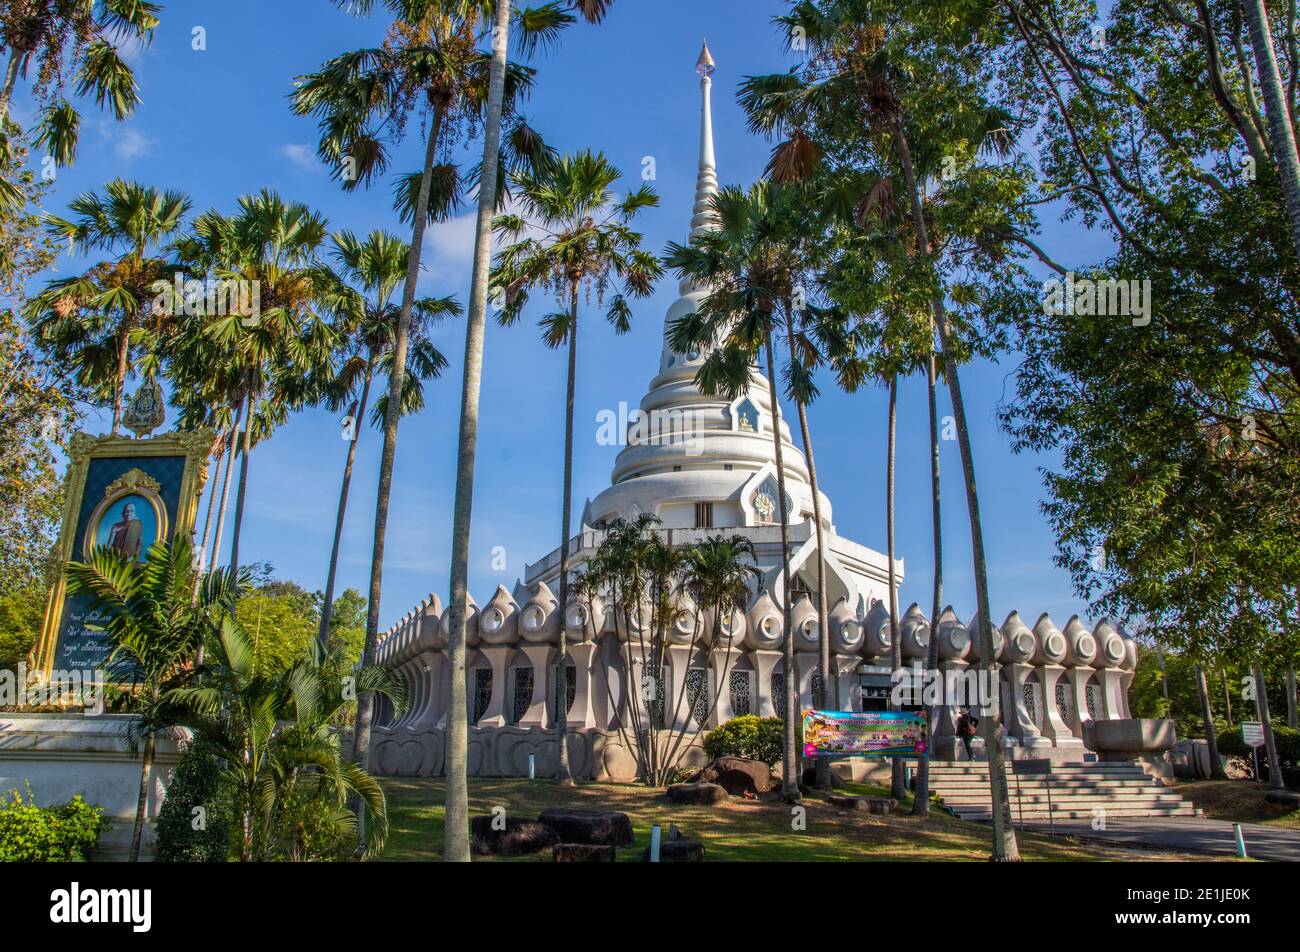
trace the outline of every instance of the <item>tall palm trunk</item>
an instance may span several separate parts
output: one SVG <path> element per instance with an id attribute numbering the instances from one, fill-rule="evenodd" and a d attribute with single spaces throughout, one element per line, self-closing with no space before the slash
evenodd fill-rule
<path id="1" fill-rule="evenodd" d="M 1228 779 L 1220 758 L 1211 706 L 1207 679 L 1203 665 L 1197 664 L 1195 668 L 1198 694 L 1208 750 L 1210 774 L 1212 779 Z"/>
<path id="2" fill-rule="evenodd" d="M 115 436 L 119 434 L 122 421 L 129 352 L 129 323 L 124 322 L 118 332 L 113 411 L 113 419 L 111 433 Z"/>
<path id="3" fill-rule="evenodd" d="M 196 573 L 195 592 L 198 590 L 199 579 L 209 567 L 207 563 L 208 551 L 214 514 L 219 493 L 218 488 L 219 478 L 213 478 L 209 496 L 199 550 L 198 549 L 199 569 Z M 228 439 L 225 433 L 215 443 L 213 454 L 218 477 L 227 452 L 233 452 L 233 439 Z"/>
<path id="4" fill-rule="evenodd" d="M 15 48 L 11 53 L 4 76 L 3 85 L 0 89 L 0 125 L 4 122 L 7 117 L 12 96 L 21 67 L 22 60 L 26 54 Z"/>
<path id="5" fill-rule="evenodd" d="M 1264 0 L 1243 0 L 1242 4 L 1249 29 L 1257 70 L 1257 75 L 1265 103 L 1271 150 L 1277 165 L 1296 252 L 1300 256 L 1300 162 L 1291 119 L 1277 62 Z"/>
<path id="6" fill-rule="evenodd" d="M 799 768 L 796 719 L 798 715 L 797 688 L 791 618 L 792 584 L 786 494 L 781 433 L 781 416 L 775 377 L 770 328 L 764 342 L 772 424 L 772 431 L 778 487 L 778 500 L 777 511 L 780 524 L 782 567 L 784 582 L 782 597 L 783 621 L 783 658 L 784 710 L 781 798 L 789 802 L 796 802 L 801 799 L 799 784 Z"/>
<path id="7" fill-rule="evenodd" d="M 891 660 L 891 672 L 898 672 L 902 667 L 902 663 L 895 551 L 895 480 L 897 393 L 897 374 L 890 376 L 889 391 L 887 435 L 886 512 Z M 902 757 L 891 757 L 891 797 L 901 799 L 907 794 Z"/>
<path id="8" fill-rule="evenodd" d="M 1288 727 L 1294 730 L 1299 726 L 1297 720 L 1297 682 L 1295 665 L 1288 665 L 1286 675 L 1287 697 L 1287 719 Z"/>
<path id="9" fill-rule="evenodd" d="M 229 443 L 221 489 L 221 502 L 219 507 L 210 558 L 208 562 L 209 568 L 215 568 L 219 562 L 221 547 L 221 541 L 229 499 L 229 492 L 234 462 L 236 455 L 236 444 L 245 403 L 241 396 L 236 408 L 235 417 L 230 430 Z"/>
<path id="10" fill-rule="evenodd" d="M 354 426 L 347 452 L 339 500 L 326 585 L 322 605 L 318 639 L 323 649 L 328 647 L 332 608 L 342 533 L 344 525 L 352 475 L 359 438 L 363 425 L 372 378 L 373 356 L 368 362 L 360 400 L 354 407 L 353 420 Z"/>
<path id="11" fill-rule="evenodd" d="M 833 685 L 835 708 L 840 709 L 838 681 L 831 667 L 827 601 L 825 577 L 824 538 L 817 475 L 806 407 L 803 401 L 795 400 L 805 456 L 807 461 L 815 527 L 817 577 L 818 581 L 818 670 L 819 684 L 812 701 L 820 710 L 828 707 L 828 685 Z M 829 758 L 818 756 L 815 760 L 815 788 L 828 791 L 832 786 Z M 797 358 L 792 317 L 787 303 L 786 316 L 787 334 L 792 364 Z"/>
<path id="12" fill-rule="evenodd" d="M 987 684 L 998 685 L 993 656 L 992 621 L 987 590 L 987 570 L 972 449 L 956 362 L 949 344 L 946 310 L 941 296 L 936 296 L 931 305 L 936 326 L 957 434 L 965 484 L 971 533 L 980 645 L 980 664 Z M 981 716 L 979 721 L 988 754 L 991 808 L 994 831 L 992 860 L 997 861 L 1016 861 L 1020 859 L 1016 837 L 1011 819 L 1004 754 L 998 722 L 1000 718 L 1000 698 L 995 695 L 993 710 L 999 712 L 999 717 Z M 921 193 L 907 140 L 900 124 L 894 127 L 896 143 L 911 204 L 917 243 L 916 256 L 928 260 L 930 243 L 921 201 Z"/>
<path id="13" fill-rule="evenodd" d="M 559 743 L 559 755 L 556 779 L 561 785 L 573 785 L 567 747 L 567 642 L 566 620 L 568 592 L 568 563 L 571 508 L 577 346 L 579 282 L 574 281 L 571 290 L 569 342 L 566 388 L 566 402 L 561 539 L 559 571 L 559 612 L 556 721 Z"/>
<path id="14" fill-rule="evenodd" d="M 239 556 L 251 451 L 251 433 L 255 419 L 258 396 L 257 392 L 250 392 L 247 398 L 246 414 L 242 438 L 242 454 L 236 499 L 230 561 L 230 568 L 233 573 L 237 573 L 240 565 Z"/>
<path id="15" fill-rule="evenodd" d="M 1263 730 L 1269 768 L 1269 784 L 1272 789 L 1286 789 L 1282 774 L 1275 732 L 1273 726 L 1266 684 L 1262 668 L 1255 666 L 1252 671 L 1254 677 L 1259 715 Z"/>
<path id="16" fill-rule="evenodd" d="M 1228 678 L 1226 671 L 1222 671 L 1221 674 L 1223 682 L 1225 701 L 1225 717 L 1228 728 L 1234 726 L 1234 721 L 1231 700 L 1231 684 Z"/>
<path id="17" fill-rule="evenodd" d="M 139 862 L 141 852 L 144 826 L 148 803 L 149 781 L 154 760 L 154 736 L 151 732 L 146 735 L 142 755 L 142 762 L 136 810 L 130 848 L 130 862 Z"/>
<path id="18" fill-rule="evenodd" d="M 432 174 L 444 116 L 444 105 L 435 105 L 415 208 L 412 240 L 409 251 L 401 306 L 394 338 L 393 357 L 389 376 L 375 516 L 366 631 L 362 664 L 373 665 L 377 646 L 387 525 L 398 431 L 400 419 L 413 307 L 419 275 L 423 236 L 427 221 Z M 374 692 L 364 691 L 359 695 L 353 738 L 353 761 L 364 769 L 367 767 L 374 711 Z M 364 806 L 359 797 L 353 796 L 352 805 L 358 817 L 358 851 L 365 850 Z"/>
<path id="19" fill-rule="evenodd" d="M 448 654 L 450 689 L 445 746 L 446 799 L 444 860 L 464 863 L 470 861 L 467 768 L 468 722 L 465 675 L 467 579 L 479 408 L 494 210 L 499 168 L 498 158 L 511 4 L 508 0 L 498 0 L 494 28 L 482 167 L 466 343 L 453 517 Z"/>
<path id="20" fill-rule="evenodd" d="M 931 472 L 934 579 L 932 594 L 930 635 L 927 650 L 927 670 L 932 671 L 938 669 L 938 621 L 941 610 L 943 580 L 942 553 L 940 451 L 937 409 L 936 360 L 933 349 L 926 363 L 930 442 L 930 466 Z M 932 706 L 927 713 L 929 740 L 926 752 L 919 762 L 914 791 L 913 815 L 928 816 L 930 811 L 929 794 L 929 770 L 934 744 L 935 724 L 945 708 Z M 945 705 L 954 699 L 944 697 Z"/>

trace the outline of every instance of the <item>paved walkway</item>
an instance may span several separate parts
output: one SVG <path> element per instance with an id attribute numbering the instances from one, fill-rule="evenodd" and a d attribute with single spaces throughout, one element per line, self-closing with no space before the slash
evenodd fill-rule
<path id="1" fill-rule="evenodd" d="M 1121 846 L 1153 848 L 1236 856 L 1234 823 L 1200 817 L 1173 817 L 1169 818 L 1115 818 L 1108 820 L 1105 830 L 1094 830 L 1087 820 L 1056 821 L 1052 826 L 1045 822 L 1026 822 L 1023 827 L 1034 831 L 1099 840 Z M 1256 824 L 1241 824 L 1248 855 L 1254 859 L 1285 861 L 1300 861 L 1300 830 Z"/>

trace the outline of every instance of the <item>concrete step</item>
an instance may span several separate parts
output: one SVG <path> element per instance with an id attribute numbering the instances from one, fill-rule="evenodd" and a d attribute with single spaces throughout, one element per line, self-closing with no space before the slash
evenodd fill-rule
<path id="1" fill-rule="evenodd" d="M 1105 816 L 1112 819 L 1131 818 L 1195 817 L 1204 815 L 1186 803 L 1177 808 L 1160 810 L 1138 809 L 1106 808 Z M 1073 820 L 1092 820 L 1096 815 L 1093 808 L 1085 810 L 1037 811 L 1012 812 L 1013 825 L 1023 822 L 1039 822 Z M 963 820 L 986 822 L 993 820 L 990 810 L 983 811 L 954 811 Z"/>

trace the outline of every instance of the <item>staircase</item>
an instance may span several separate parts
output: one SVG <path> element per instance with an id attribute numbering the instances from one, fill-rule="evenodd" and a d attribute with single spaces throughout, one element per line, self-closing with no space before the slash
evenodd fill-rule
<path id="1" fill-rule="evenodd" d="M 1104 809 L 1106 818 L 1133 817 L 1192 817 L 1202 815 L 1199 810 L 1145 773 L 1137 763 L 1109 762 L 1048 764 L 1016 773 L 1008 763 L 1007 782 L 1013 823 L 1059 820 L 1091 820 L 1097 815 L 1094 811 Z M 980 821 L 992 820 L 987 762 L 930 762 L 930 788 L 958 818 Z"/>

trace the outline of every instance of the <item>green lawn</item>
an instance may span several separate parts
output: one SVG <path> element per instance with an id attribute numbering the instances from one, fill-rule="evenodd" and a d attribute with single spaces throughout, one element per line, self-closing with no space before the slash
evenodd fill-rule
<path id="1" fill-rule="evenodd" d="M 1288 810 L 1285 806 L 1269 803 L 1264 799 L 1268 789 L 1266 784 L 1245 780 L 1198 780 L 1177 782 L 1174 790 L 1203 810 L 1208 818 L 1236 822 L 1258 823 L 1300 830 L 1300 810 Z"/>
<path id="2" fill-rule="evenodd" d="M 508 814 L 533 818 L 545 807 L 556 806 L 621 811 L 630 815 L 636 835 L 636 847 L 619 850 L 620 860 L 636 860 L 649 840 L 651 824 L 676 824 L 684 834 L 704 842 L 709 861 L 796 861 L 987 860 L 991 832 L 988 827 L 937 814 L 926 821 L 905 815 L 885 817 L 846 813 L 815 797 L 806 801 L 806 831 L 792 831 L 791 808 L 775 800 L 747 801 L 735 799 L 716 807 L 687 807 L 669 803 L 662 793 L 635 786 L 586 783 L 567 790 L 548 782 L 511 779 L 471 779 L 471 815 L 487 814 L 496 806 L 504 806 Z M 434 861 L 442 859 L 444 783 L 436 779 L 382 778 L 389 803 L 390 835 L 383 859 L 391 861 Z M 1025 859 L 1041 861 L 1096 861 L 1138 859 L 1191 859 L 1180 855 L 1120 850 L 1064 838 L 1021 834 L 1021 849 Z M 550 852 L 522 859 L 550 861 Z M 877 793 L 866 789 L 844 792 Z"/>

